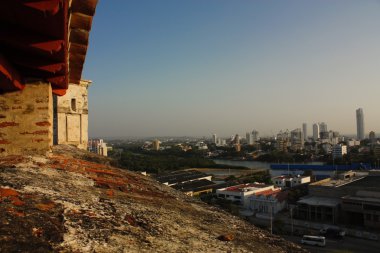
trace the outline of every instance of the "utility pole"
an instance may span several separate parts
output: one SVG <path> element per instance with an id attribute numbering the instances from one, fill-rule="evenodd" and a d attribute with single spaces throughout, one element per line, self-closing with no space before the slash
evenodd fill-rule
<path id="1" fill-rule="evenodd" d="M 293 208 L 290 209 L 291 221 L 291 234 L 293 237 L 293 230 L 294 232 L 293 227 Z"/>
<path id="2" fill-rule="evenodd" d="M 272 214 L 273 212 L 272 207 L 272 203 L 270 206 L 270 230 L 272 235 L 273 233 L 273 221 Z"/>

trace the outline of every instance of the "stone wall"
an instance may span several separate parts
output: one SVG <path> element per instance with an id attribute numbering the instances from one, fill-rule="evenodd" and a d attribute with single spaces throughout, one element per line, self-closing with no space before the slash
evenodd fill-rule
<path id="1" fill-rule="evenodd" d="M 88 139 L 88 87 L 90 83 L 89 81 L 82 81 L 79 85 L 70 84 L 65 95 L 57 98 L 55 108 L 57 120 L 56 121 L 55 133 L 56 144 L 66 144 L 73 145 L 79 148 L 87 149 Z"/>
<path id="2" fill-rule="evenodd" d="M 13 155 L 40 154 L 45 154 L 50 151 L 53 141 L 53 128 L 52 130 L 53 115 L 52 90 L 50 84 L 40 83 L 35 83 L 31 84 L 27 84 L 23 90 L 0 95 L 0 156 Z"/>

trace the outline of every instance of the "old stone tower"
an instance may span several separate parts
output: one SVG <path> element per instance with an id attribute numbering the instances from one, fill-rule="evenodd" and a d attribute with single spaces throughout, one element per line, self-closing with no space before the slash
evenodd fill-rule
<path id="1" fill-rule="evenodd" d="M 72 144 L 82 148 L 87 148 L 88 130 L 88 108 L 87 89 L 91 82 L 81 80 L 83 65 L 85 60 L 93 16 L 96 8 L 97 0 L 60 0 L 26 1 L 2 0 L 0 4 L 0 117 L 0 156 L 9 155 L 32 154 L 45 154 L 50 151 L 53 144 Z"/>

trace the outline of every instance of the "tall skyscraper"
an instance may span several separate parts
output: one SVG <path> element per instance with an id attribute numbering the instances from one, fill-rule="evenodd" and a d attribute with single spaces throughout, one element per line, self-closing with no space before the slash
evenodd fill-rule
<path id="1" fill-rule="evenodd" d="M 363 140 L 364 138 L 364 115 L 363 110 L 362 108 L 358 108 L 356 111 L 357 130 L 357 139 L 359 140 Z"/>
<path id="2" fill-rule="evenodd" d="M 315 123 L 313 125 L 313 140 L 315 141 L 319 139 L 320 137 L 320 133 L 319 124 Z"/>
<path id="3" fill-rule="evenodd" d="M 303 133 L 303 137 L 306 142 L 307 140 L 307 123 L 303 123 L 302 125 Z"/>
<path id="4" fill-rule="evenodd" d="M 319 128 L 320 132 L 328 132 L 327 128 L 327 124 L 325 122 L 321 122 L 320 124 L 319 122 Z"/>

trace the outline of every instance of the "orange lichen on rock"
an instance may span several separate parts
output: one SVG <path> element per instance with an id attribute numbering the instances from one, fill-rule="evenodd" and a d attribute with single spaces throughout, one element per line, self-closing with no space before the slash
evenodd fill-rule
<path id="1" fill-rule="evenodd" d="M 106 191 L 107 196 L 112 197 L 115 195 L 114 191 L 110 189 Z"/>
<path id="2" fill-rule="evenodd" d="M 15 197 L 19 196 L 19 193 L 16 191 L 12 189 L 6 188 L 0 188 L 0 198 L 13 197 L 11 196 Z"/>
<path id="3" fill-rule="evenodd" d="M 48 211 L 55 207 L 55 203 L 53 202 L 48 202 L 46 203 L 39 203 L 35 205 L 36 208 L 42 211 Z"/>

